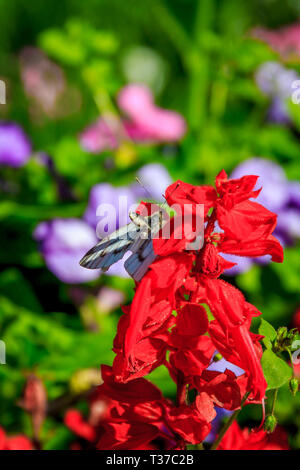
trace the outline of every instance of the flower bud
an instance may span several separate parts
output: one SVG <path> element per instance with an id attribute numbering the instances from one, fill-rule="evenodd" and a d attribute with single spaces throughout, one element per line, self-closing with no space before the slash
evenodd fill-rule
<path id="1" fill-rule="evenodd" d="M 216 278 L 223 272 L 222 259 L 218 253 L 217 247 L 211 243 L 207 243 L 201 251 L 197 263 L 197 269 L 202 272 L 206 276 L 212 278 Z"/>
<path id="2" fill-rule="evenodd" d="M 291 392 L 293 396 L 295 396 L 298 390 L 299 386 L 298 379 L 294 377 L 290 380 L 289 385 L 289 387 Z"/>
<path id="3" fill-rule="evenodd" d="M 268 415 L 265 420 L 264 424 L 264 428 L 267 433 L 273 433 L 277 425 L 277 420 L 275 416 L 273 415 Z"/>
<path id="4" fill-rule="evenodd" d="M 214 362 L 216 362 L 220 361 L 223 357 L 220 353 L 216 353 L 213 359 Z"/>
<path id="5" fill-rule="evenodd" d="M 289 330 L 285 327 L 279 327 L 277 331 L 277 335 L 275 339 L 274 346 L 274 352 L 279 351 L 288 350 L 291 346 L 295 338 L 297 331 L 298 330 L 294 329 Z"/>
<path id="6" fill-rule="evenodd" d="M 277 340 L 284 340 L 286 338 L 288 331 L 286 327 L 279 327 L 277 331 Z"/>

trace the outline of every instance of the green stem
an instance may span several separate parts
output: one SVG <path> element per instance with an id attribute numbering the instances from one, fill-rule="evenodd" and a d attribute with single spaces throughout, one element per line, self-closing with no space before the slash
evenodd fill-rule
<path id="1" fill-rule="evenodd" d="M 193 47 L 193 43 L 191 39 L 181 24 L 164 3 L 158 0 L 159 1 L 151 2 L 151 9 L 156 19 L 161 25 L 166 34 L 168 35 L 177 51 L 180 57 L 183 64 L 187 69 L 189 66 L 189 56 L 190 52 Z"/>
<path id="2" fill-rule="evenodd" d="M 194 39 L 193 41 L 195 48 L 192 52 L 190 62 L 189 60 L 190 75 L 188 112 L 189 122 L 191 129 L 196 132 L 201 131 L 205 122 L 207 107 L 207 100 L 209 80 L 208 72 L 209 70 L 209 60 L 208 55 L 203 46 L 203 38 L 211 26 L 214 8 L 214 0 L 198 0 L 194 30 Z"/>
<path id="3" fill-rule="evenodd" d="M 274 390 L 273 400 L 271 412 L 271 415 L 274 415 L 275 408 L 278 392 L 278 388 Z"/>
<path id="4" fill-rule="evenodd" d="M 291 351 L 292 350 L 288 349 L 288 353 L 290 358 L 290 363 L 292 370 L 292 376 L 295 377 L 294 365 L 292 356 Z"/>
<path id="5" fill-rule="evenodd" d="M 215 441 L 212 445 L 210 449 L 211 450 L 216 450 L 227 431 L 233 423 L 237 417 L 241 410 L 248 397 L 250 394 L 250 392 L 247 392 L 243 398 L 241 402 L 241 407 L 233 413 L 229 419 L 224 425 L 222 429 L 220 431 Z"/>

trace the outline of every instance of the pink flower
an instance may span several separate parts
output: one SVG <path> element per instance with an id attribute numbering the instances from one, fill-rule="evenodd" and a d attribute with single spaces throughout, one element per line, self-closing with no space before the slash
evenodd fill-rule
<path id="1" fill-rule="evenodd" d="M 108 115 L 102 116 L 93 124 L 85 129 L 80 136 L 81 146 L 86 150 L 92 153 L 97 153 L 107 150 L 112 150 L 117 149 L 123 140 L 130 139 L 138 143 L 152 143 L 175 142 L 182 138 L 185 134 L 186 128 L 185 120 L 179 113 L 163 109 L 155 105 L 152 93 L 146 86 L 138 84 L 131 84 L 124 87 L 120 92 L 117 101 L 120 109 L 127 117 L 119 119 Z"/>
<path id="2" fill-rule="evenodd" d="M 258 28 L 254 31 L 254 35 L 267 43 L 284 58 L 295 57 L 300 58 L 300 22 L 285 27 L 278 30 L 271 30 L 263 28 Z"/>
<path id="3" fill-rule="evenodd" d="M 153 96 L 151 92 L 146 86 L 137 84 L 131 84 L 122 89 L 118 97 L 118 102 L 119 106 L 127 115 L 131 119 L 131 124 L 125 123 L 126 128 L 133 139 L 138 138 L 138 140 L 147 140 L 157 142 L 172 141 L 176 141 L 182 138 L 185 132 L 186 128 L 184 119 L 177 112 L 162 109 L 154 104 Z"/>

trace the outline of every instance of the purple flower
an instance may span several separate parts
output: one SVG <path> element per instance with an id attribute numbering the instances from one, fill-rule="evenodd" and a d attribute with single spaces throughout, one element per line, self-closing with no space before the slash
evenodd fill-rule
<path id="1" fill-rule="evenodd" d="M 163 200 L 163 195 L 166 189 L 172 182 L 172 180 L 166 168 L 162 164 L 154 163 L 143 166 L 138 172 L 138 176 L 141 182 L 149 192 L 151 196 L 155 201 L 159 202 Z M 141 198 L 149 197 L 145 193 L 144 189 Z"/>
<path id="2" fill-rule="evenodd" d="M 90 194 L 88 205 L 84 215 L 84 220 L 95 229 L 98 224 L 97 232 L 98 236 L 103 238 L 113 231 L 123 225 L 126 225 L 129 221 L 128 213 L 131 206 L 137 202 L 137 198 L 134 190 L 130 187 L 123 186 L 119 187 L 115 187 L 108 183 L 99 183 L 92 188 Z M 99 222 L 103 219 L 104 216 L 107 223 L 104 227 L 100 228 Z"/>
<path id="3" fill-rule="evenodd" d="M 259 87 L 264 94 L 271 97 L 278 97 L 282 99 L 289 98 L 292 92 L 292 83 L 300 78 L 294 70 L 286 68 L 279 63 L 275 62 L 264 62 L 259 68 L 256 73 L 256 82 Z"/>
<path id="4" fill-rule="evenodd" d="M 19 125 L 11 122 L 7 123 L 2 122 L 0 125 L 0 165 L 5 165 L 13 167 L 19 167 L 24 165 L 28 160 L 31 154 L 32 150 L 31 145 L 29 140 Z"/>
<path id="5" fill-rule="evenodd" d="M 66 283 L 78 283 L 87 282 L 96 279 L 100 274 L 99 270 L 89 270 L 84 268 L 79 265 L 79 261 L 90 248 L 97 243 L 97 238 L 93 229 L 85 222 L 79 219 L 55 219 L 51 221 L 39 223 L 34 232 L 34 237 L 40 244 L 40 248 L 48 268 L 57 278 Z"/>
<path id="6" fill-rule="evenodd" d="M 245 175 L 258 175 L 259 178 L 255 189 L 262 188 L 262 189 L 259 195 L 255 200 L 265 206 L 270 210 L 276 212 L 286 204 L 289 198 L 288 187 L 288 182 L 286 178 L 284 170 L 276 163 L 265 159 L 256 157 L 243 162 L 235 168 L 231 175 L 231 178 L 237 179 Z"/>
<path id="7" fill-rule="evenodd" d="M 98 238 L 103 238 L 119 228 L 130 222 L 128 214 L 138 206 L 139 201 L 150 197 L 159 202 L 163 199 L 162 196 L 166 188 L 171 182 L 171 178 L 168 172 L 164 166 L 160 164 L 149 164 L 141 168 L 138 173 L 140 179 L 143 187 L 137 183 L 127 186 L 116 187 L 108 183 L 100 183 L 91 188 L 88 205 L 83 216 L 84 220 L 96 231 Z M 129 254 L 126 254 L 123 259 L 111 266 L 107 273 L 109 275 L 114 275 L 124 277 L 129 277 L 123 266 L 125 261 Z"/>
<path id="8" fill-rule="evenodd" d="M 278 97 L 274 97 L 269 108 L 268 112 L 267 117 L 270 122 L 273 122 L 279 124 L 287 124 L 290 122 L 290 118 L 289 118 L 287 106 L 285 101 Z"/>
<path id="9" fill-rule="evenodd" d="M 126 224 L 130 221 L 128 215 L 129 211 L 134 209 L 141 199 L 146 199 L 150 197 L 159 202 L 163 200 L 162 195 L 167 187 L 172 181 L 168 172 L 164 166 L 160 164 L 149 164 L 144 166 L 138 171 L 138 175 L 143 187 L 136 182 L 129 186 L 125 186 L 115 187 L 108 183 L 100 183 L 91 188 L 88 205 L 84 214 L 84 220 L 90 225 L 96 229 L 98 237 L 104 237 L 113 231 Z M 102 227 L 98 224 L 104 217 L 107 224 Z"/>
<path id="10" fill-rule="evenodd" d="M 300 210 L 300 182 L 296 182 L 291 181 L 293 182 L 289 182 L 288 187 L 289 205 L 296 208 Z"/>
<path id="11" fill-rule="evenodd" d="M 291 239 L 296 238 L 300 238 L 300 209 L 288 208 L 286 210 L 279 213 L 278 216 L 277 228 L 280 233 L 287 233 Z"/>
<path id="12" fill-rule="evenodd" d="M 297 80 L 299 80 L 299 76 L 294 70 L 288 69 L 279 63 L 277 62 L 265 62 L 258 69 L 255 76 L 256 82 L 261 91 L 272 99 L 272 103 L 268 113 L 268 117 L 271 121 L 279 123 L 285 123 L 289 122 L 289 116 L 286 104 L 287 99 L 291 98 L 292 92 L 292 83 Z"/>

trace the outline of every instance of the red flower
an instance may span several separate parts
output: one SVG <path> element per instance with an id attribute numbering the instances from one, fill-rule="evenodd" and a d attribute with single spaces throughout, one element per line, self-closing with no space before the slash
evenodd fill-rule
<path id="1" fill-rule="evenodd" d="M 177 407 L 163 397 L 158 389 L 146 379 L 137 379 L 126 384 L 121 384 L 114 381 L 112 369 L 107 366 L 102 366 L 102 374 L 104 382 L 96 391 L 91 400 L 91 411 L 97 403 L 101 404 L 101 413 L 92 421 L 92 412 L 87 422 L 83 419 L 80 413 L 75 410 L 69 410 L 66 415 L 65 420 L 68 427 L 79 436 L 92 443 L 94 447 L 102 450 L 143 449 L 155 448 L 180 449 L 184 448 L 184 442 L 197 443 L 201 442 L 210 431 L 210 423 L 215 417 L 213 403 L 205 393 L 200 394 L 192 406 L 184 405 Z"/>
<path id="2" fill-rule="evenodd" d="M 67 411 L 64 420 L 66 426 L 76 434 L 86 440 L 92 442 L 96 439 L 96 431 L 93 426 L 86 422 L 80 412 L 74 409 L 75 410 L 71 409 Z"/>
<path id="3" fill-rule="evenodd" d="M 216 406 L 230 410 L 235 410 L 240 408 L 241 402 L 244 395 L 243 390 L 240 385 L 240 382 L 233 372 L 227 370 L 223 373 L 215 371 L 205 370 L 200 377 L 194 377 L 194 384 L 199 392 L 206 392 Z"/>
<path id="4" fill-rule="evenodd" d="M 215 348 L 210 338 L 203 335 L 207 332 L 209 324 L 205 308 L 197 304 L 189 303 L 185 302 L 183 308 L 178 311 L 176 326 L 172 330 L 169 340 L 169 347 L 171 350 L 168 367 L 172 377 L 177 383 L 177 371 L 179 370 L 185 378 L 185 383 L 188 383 L 191 377 L 195 375 L 201 375 L 202 371 L 206 369 L 211 361 Z"/>
<path id="5" fill-rule="evenodd" d="M 4 430 L 0 426 L 0 450 L 34 450 L 33 446 L 29 439 L 26 437 L 22 435 L 18 435 L 10 437 L 7 437 Z"/>
<path id="6" fill-rule="evenodd" d="M 174 431 L 182 437 L 184 441 L 193 444 L 201 443 L 209 433 L 211 429 L 210 422 L 215 418 L 216 414 L 212 401 L 207 394 L 203 393 L 198 395 L 194 403 L 190 406 L 186 405 L 182 405 L 178 407 L 173 407 L 168 414 L 168 422 Z"/>
<path id="7" fill-rule="evenodd" d="M 260 362 L 260 357 L 254 341 L 262 338 L 253 336 L 249 331 L 249 320 L 260 313 L 252 306 L 246 302 L 242 294 L 235 288 L 226 282 L 219 280 L 209 280 L 206 285 L 206 289 L 209 305 L 216 321 L 211 323 L 210 328 L 210 332 L 212 340 L 218 349 L 225 358 L 237 365 L 246 371 L 250 379 L 251 385 L 251 389 L 255 398 L 262 400 L 264 398 L 267 385 L 265 380 Z"/>
<path id="8" fill-rule="evenodd" d="M 204 204 L 204 217 L 206 217 L 209 210 L 214 206 L 217 196 L 215 189 L 211 186 L 194 186 L 179 180 L 172 184 L 166 189 L 165 193 L 165 197 L 169 205 L 172 206 L 177 204 L 183 209 L 185 205 L 190 206 L 190 212 L 196 212 L 196 205 L 200 204 Z"/>
<path id="9" fill-rule="evenodd" d="M 215 415 L 214 405 L 231 410 L 239 408 L 246 392 L 251 392 L 247 402 L 262 402 L 267 387 L 260 362 L 262 351 L 260 343 L 261 337 L 250 332 L 251 319 L 261 314 L 255 307 L 247 302 L 239 290 L 218 278 L 227 268 L 234 266 L 221 256 L 221 252 L 249 256 L 271 255 L 274 261 L 281 262 L 283 257 L 282 247 L 272 234 L 276 224 L 276 215 L 251 200 L 260 193 L 254 189 L 258 176 L 248 176 L 235 180 L 229 180 L 223 170 L 216 178 L 216 189 L 210 186 L 198 187 L 178 181 L 166 189 L 166 199 L 177 214 L 164 225 L 171 233 L 167 238 L 163 229 L 153 243 L 156 258 L 143 278 L 136 286 L 136 291 L 132 304 L 124 309 L 124 314 L 120 319 L 114 345 L 116 355 L 113 366 L 114 380 L 110 369 L 103 368 L 104 383 L 98 390 L 99 396 L 106 400 L 108 413 L 103 425 L 104 429 L 96 444 L 100 448 L 118 449 L 147 448 L 159 440 L 168 448 L 184 448 L 185 442 L 200 443 L 208 433 Z M 177 385 L 177 407 L 161 396 L 146 400 L 146 391 L 158 390 L 142 377 L 163 364 L 167 367 L 172 378 Z M 229 361 L 243 369 L 246 373 L 238 378 L 228 370 L 222 373 L 207 370 L 216 349 Z M 186 386 L 196 389 L 195 399 L 188 405 L 186 401 Z M 195 229 L 198 225 L 203 228 L 202 238 L 203 246 L 190 245 L 199 235 Z M 142 212 L 149 207 L 144 203 L 139 207 Z M 214 318 L 209 320 L 207 314 L 208 310 Z M 198 205 L 202 205 L 203 211 L 198 211 Z M 136 398 L 125 397 L 128 393 Z M 181 215 L 189 214 L 186 220 Z M 142 401 L 134 394 L 138 390 L 138 395 Z"/>
<path id="10" fill-rule="evenodd" d="M 245 176 L 239 179 L 229 181 L 224 170 L 216 177 L 216 185 L 219 196 L 216 204 L 217 218 L 220 227 L 224 232 L 221 243 L 219 247 L 219 251 L 244 256 L 258 257 L 268 254 L 272 256 L 273 261 L 282 262 L 283 258 L 283 250 L 279 242 L 271 235 L 275 228 L 277 220 L 277 215 L 269 211 L 260 204 L 250 201 L 249 198 L 256 198 L 261 190 L 253 191 L 258 178 L 257 176 Z"/>
<path id="11" fill-rule="evenodd" d="M 283 250 L 280 244 L 272 235 L 276 225 L 277 216 L 259 204 L 248 200 L 258 196 L 260 190 L 253 191 L 259 176 L 247 176 L 234 180 L 229 180 L 224 170 L 216 177 L 216 190 L 212 187 L 206 186 L 200 187 L 187 184 L 180 181 L 169 186 L 166 191 L 166 199 L 170 205 L 177 204 L 195 214 L 197 205 L 204 204 L 204 217 L 206 221 L 209 209 L 214 208 L 213 219 L 218 221 L 219 226 L 224 232 L 220 238 L 218 249 L 221 252 L 235 254 L 241 256 L 247 256 L 256 257 L 268 254 L 272 256 L 273 261 L 282 262 L 283 258 Z M 161 246 L 162 240 L 154 240 L 154 251 L 158 254 L 163 254 Z M 164 241 L 164 245 L 171 249 L 173 243 Z M 214 228 L 214 224 L 210 229 L 212 234 Z"/>
<path id="12" fill-rule="evenodd" d="M 236 422 L 234 422 L 224 436 L 217 450 L 287 450 L 289 449 L 287 436 L 285 431 L 281 428 L 277 427 L 273 434 L 268 434 L 262 430 L 258 431 L 254 430 L 250 431 L 246 428 L 242 430 Z"/>
<path id="13" fill-rule="evenodd" d="M 197 257 L 196 266 L 196 270 L 204 276 L 211 278 L 217 278 L 223 273 L 225 269 L 229 269 L 236 264 L 229 262 L 219 255 L 217 247 L 213 243 L 207 242 L 204 246 Z"/>
<path id="14" fill-rule="evenodd" d="M 293 327 L 298 329 L 299 334 L 300 332 L 300 307 L 296 312 L 293 318 Z"/>

